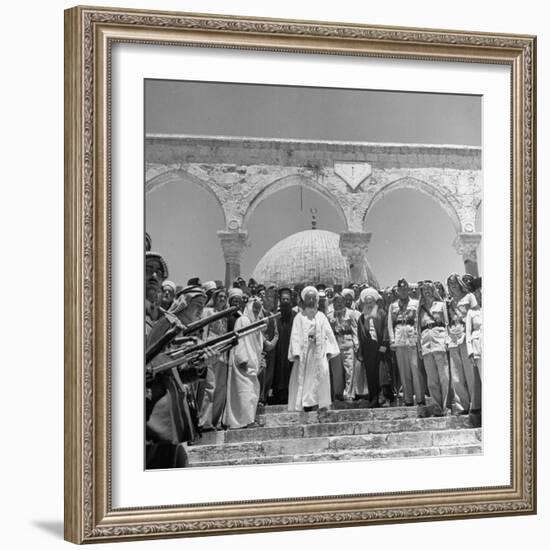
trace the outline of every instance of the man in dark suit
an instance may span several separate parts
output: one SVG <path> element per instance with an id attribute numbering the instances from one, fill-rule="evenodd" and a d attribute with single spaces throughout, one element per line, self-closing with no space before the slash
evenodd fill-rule
<path id="1" fill-rule="evenodd" d="M 278 340 L 274 350 L 274 358 L 273 381 L 272 385 L 273 395 L 272 399 L 274 404 L 288 404 L 288 391 L 290 375 L 293 363 L 288 360 L 288 352 L 293 321 L 296 314 L 292 306 L 292 292 L 290 288 L 281 288 L 279 291 L 279 305 L 280 317 L 276 319 L 278 336 Z"/>
<path id="2" fill-rule="evenodd" d="M 383 300 L 379 293 L 373 288 L 367 288 L 361 292 L 359 303 L 361 311 L 357 324 L 357 333 L 359 345 L 359 357 L 362 361 L 366 372 L 369 400 L 369 407 L 380 407 L 379 394 L 381 389 L 380 370 L 380 362 L 388 347 L 388 339 L 386 325 L 386 315 L 384 310 L 377 305 Z"/>

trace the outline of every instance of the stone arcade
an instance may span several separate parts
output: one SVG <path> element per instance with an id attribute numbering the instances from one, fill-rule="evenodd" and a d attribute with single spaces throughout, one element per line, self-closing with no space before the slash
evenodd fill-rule
<path id="1" fill-rule="evenodd" d="M 387 193 L 397 189 L 411 188 L 430 196 L 438 202 L 452 220 L 456 233 L 453 245 L 463 259 L 466 272 L 478 276 L 477 253 L 482 234 L 475 232 L 476 212 L 482 197 L 481 151 L 480 147 L 440 145 L 392 144 L 247 138 L 205 137 L 178 135 L 147 135 L 146 140 L 146 193 L 151 193 L 170 182 L 192 182 L 206 189 L 216 197 L 224 214 L 225 226 L 218 233 L 226 264 L 225 282 L 228 286 L 240 273 L 240 264 L 243 251 L 248 243 L 247 225 L 255 209 L 263 200 L 280 190 L 295 185 L 302 185 L 323 196 L 334 205 L 345 223 L 346 231 L 340 234 L 339 244 L 342 255 L 347 259 L 352 279 L 361 280 L 361 267 L 365 264 L 371 233 L 365 230 L 366 216 L 375 203 Z"/>

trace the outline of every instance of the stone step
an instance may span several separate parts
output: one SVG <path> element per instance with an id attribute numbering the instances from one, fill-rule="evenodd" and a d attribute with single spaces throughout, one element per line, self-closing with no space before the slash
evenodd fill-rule
<path id="1" fill-rule="evenodd" d="M 354 401 L 334 401 L 331 405 L 331 410 L 338 409 L 338 410 L 345 409 L 364 409 L 368 408 L 369 404 L 368 400 L 361 399 Z M 258 412 L 262 414 L 274 414 L 284 412 L 288 412 L 288 405 L 258 405 Z"/>
<path id="2" fill-rule="evenodd" d="M 480 445 L 481 439 L 481 429 L 463 428 L 459 429 L 374 433 L 318 437 L 307 437 L 299 436 L 295 438 L 247 441 L 231 443 L 195 445 L 188 447 L 189 463 L 249 459 L 256 457 L 264 457 L 268 463 L 272 457 L 294 455 L 316 455 L 356 449 L 376 449 L 383 450 L 401 448 L 423 448 Z"/>
<path id="3" fill-rule="evenodd" d="M 268 427 L 285 426 L 320 423 L 347 422 L 375 420 L 386 420 L 390 421 L 411 418 L 417 418 L 418 412 L 417 407 L 392 407 L 394 408 L 358 409 L 341 409 L 320 411 L 304 412 L 278 412 L 262 413 L 257 416 L 257 422 Z"/>
<path id="4" fill-rule="evenodd" d="M 350 450 L 321 452 L 316 454 L 298 454 L 270 456 L 250 456 L 238 458 L 232 458 L 221 460 L 198 461 L 190 460 L 190 467 L 233 466 L 260 464 L 272 464 L 306 462 L 340 461 L 355 460 L 413 458 L 444 456 L 454 456 L 476 454 L 481 454 L 483 447 L 479 444 L 454 446 L 424 447 L 377 449 L 354 449 Z"/>
<path id="5" fill-rule="evenodd" d="M 358 399 L 360 400 L 342 401 L 336 400 L 331 403 L 329 410 L 370 409 L 369 399 Z M 288 405 L 265 405 L 259 404 L 257 410 L 258 414 L 276 414 L 286 412 L 288 412 Z M 416 406 L 405 407 L 404 397 L 397 397 L 391 406 L 391 408 L 399 408 L 416 409 Z M 433 404 L 432 397 L 426 396 L 426 404 L 429 405 Z"/>
<path id="6" fill-rule="evenodd" d="M 211 432 L 204 433 L 201 439 L 196 442 L 195 446 L 217 444 L 215 445 L 252 441 L 262 441 L 282 439 L 294 439 L 314 437 L 371 434 L 458 429 L 471 427 L 468 416 L 447 417 L 437 418 L 422 418 L 386 419 L 371 419 L 364 421 L 349 421 L 320 423 L 284 424 L 272 426 L 268 425 L 264 427 Z M 301 413 L 309 416 L 313 413 Z"/>

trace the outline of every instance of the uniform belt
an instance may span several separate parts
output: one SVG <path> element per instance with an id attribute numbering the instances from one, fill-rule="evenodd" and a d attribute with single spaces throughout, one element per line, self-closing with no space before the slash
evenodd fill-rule
<path id="1" fill-rule="evenodd" d="M 429 323 L 425 325 L 422 326 L 421 331 L 427 330 L 431 329 L 435 327 L 445 327 L 445 324 L 440 322 L 432 322 L 434 323 Z"/>
<path id="2" fill-rule="evenodd" d="M 414 326 L 415 324 L 416 323 L 412 320 L 410 321 L 397 321 L 394 323 L 394 327 L 395 327 L 399 325 L 407 325 Z"/>

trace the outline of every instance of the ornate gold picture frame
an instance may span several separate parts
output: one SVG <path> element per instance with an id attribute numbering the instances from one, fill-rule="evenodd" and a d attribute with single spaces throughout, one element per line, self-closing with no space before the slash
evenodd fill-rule
<path id="1" fill-rule="evenodd" d="M 99 542 L 376 524 L 536 513 L 536 173 L 535 108 L 536 86 L 536 38 L 532 36 L 356 25 L 337 23 L 263 19 L 197 14 L 151 12 L 123 9 L 76 7 L 65 11 L 65 526 L 65 538 L 74 543 Z M 113 405 L 111 347 L 111 226 L 114 214 L 111 207 L 111 132 L 112 48 L 116 43 L 280 52 L 499 65 L 509 67 L 511 74 L 511 161 L 510 171 L 511 203 L 511 421 L 510 484 L 501 486 L 386 493 L 251 500 L 127 508 L 114 508 L 112 499 L 111 410 Z"/>

